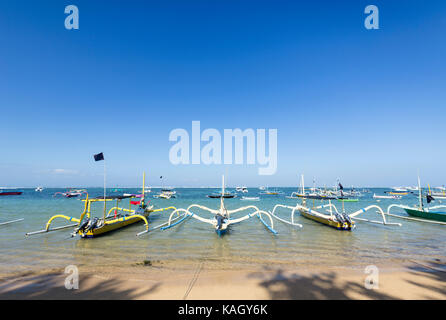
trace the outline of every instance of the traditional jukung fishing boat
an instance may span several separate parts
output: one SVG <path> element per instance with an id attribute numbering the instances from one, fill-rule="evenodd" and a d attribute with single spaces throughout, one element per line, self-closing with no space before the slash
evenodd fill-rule
<path id="1" fill-rule="evenodd" d="M 398 204 L 394 204 L 390 205 L 387 209 L 387 215 L 403 219 L 421 222 L 446 225 L 446 205 L 441 205 L 430 207 L 425 207 L 423 201 L 422 189 L 420 185 L 420 180 L 418 176 L 419 203 L 417 206 L 412 207 Z M 400 215 L 390 214 L 391 209 L 396 207 L 401 208 L 411 217 L 405 217 Z M 425 197 L 427 198 L 427 204 L 436 199 L 429 194 Z M 438 210 L 441 209 L 441 211 Z"/>
<path id="2" fill-rule="evenodd" d="M 154 195 L 153 197 L 159 199 L 165 199 L 167 200 L 172 198 L 176 198 L 176 193 L 174 190 L 173 192 L 169 191 L 162 190 L 159 194 Z"/>
<path id="3" fill-rule="evenodd" d="M 276 190 L 271 190 L 267 189 L 263 191 L 258 194 L 267 195 L 278 195 L 283 194 L 283 192 Z"/>
<path id="4" fill-rule="evenodd" d="M 248 191 L 247 187 L 243 186 L 244 187 L 236 187 L 236 190 L 237 192 L 248 193 Z"/>
<path id="5" fill-rule="evenodd" d="M 57 192 L 52 196 L 55 197 L 59 195 L 67 198 L 71 198 L 78 197 L 82 195 L 87 193 L 87 190 L 85 189 L 69 189 L 68 191 L 64 192 Z"/>
<path id="6" fill-rule="evenodd" d="M 305 191 L 304 180 L 304 176 L 302 173 L 301 177 L 300 188 L 300 192 L 292 192 L 290 196 L 286 197 L 291 199 L 296 198 L 301 198 L 317 200 L 327 200 L 336 199 L 336 197 L 326 194 L 317 193 L 316 191 L 315 184 L 312 189 L 313 189 L 312 193 L 306 193 Z"/>
<path id="7" fill-rule="evenodd" d="M 164 187 L 164 183 L 163 176 L 160 176 L 161 181 L 162 183 L 162 187 L 160 193 L 157 194 L 152 197 L 160 199 L 165 199 L 167 200 L 172 198 L 176 198 L 176 191 L 171 188 L 166 188 Z"/>
<path id="8" fill-rule="evenodd" d="M 146 231 L 149 227 L 147 218 L 152 213 L 176 208 L 172 207 L 159 209 L 155 209 L 145 203 L 144 192 L 140 195 L 112 196 L 102 196 L 90 199 L 87 192 L 86 199 L 82 200 L 84 203 L 84 209 L 79 218 L 71 217 L 64 215 L 55 215 L 48 220 L 45 229 L 38 231 L 27 233 L 26 236 L 37 234 L 50 232 L 71 227 L 75 227 L 72 236 L 78 235 L 82 238 L 93 238 L 130 225 L 137 222 L 144 221 Z M 102 218 L 92 217 L 91 212 L 91 205 L 94 203 L 103 203 L 104 209 Z M 66 225 L 61 227 L 50 228 L 52 222 L 59 218 L 75 222 L 75 224 Z M 129 199 L 129 208 L 120 207 L 120 202 L 125 199 Z M 107 202 L 113 202 L 116 201 L 116 205 L 114 206 L 106 213 L 106 206 Z M 145 173 L 142 180 L 145 181 Z M 137 206 L 134 210 L 132 206 Z"/>
<path id="9" fill-rule="evenodd" d="M 295 226 L 302 227 L 302 225 L 294 222 L 294 215 L 296 211 L 306 218 L 339 230 L 344 230 L 349 231 L 355 228 L 355 220 L 386 225 L 395 225 L 402 226 L 398 223 L 391 223 L 387 221 L 382 210 L 379 206 L 373 205 L 366 207 L 349 214 L 345 213 L 344 210 L 340 211 L 332 204 L 330 199 L 328 204 L 321 205 L 319 206 L 307 207 L 305 198 L 301 204 L 303 205 L 297 204 L 294 206 L 290 206 L 278 204 L 269 213 L 275 218 L 285 223 Z M 377 209 L 382 217 L 382 221 L 365 219 L 357 216 L 371 209 Z M 290 221 L 284 219 L 277 216 L 276 211 L 279 208 L 292 209 L 291 214 Z M 329 212 L 325 213 L 321 212 L 322 208 Z"/>
<path id="10" fill-rule="evenodd" d="M 237 197 L 237 195 L 233 193 L 229 192 L 225 192 L 224 194 L 220 193 L 214 193 L 206 196 L 209 198 L 218 199 L 223 198 L 227 199 L 229 198 L 233 198 Z"/>
<path id="11" fill-rule="evenodd" d="M 197 204 L 190 205 L 187 209 L 177 209 L 172 212 L 167 223 L 161 227 L 161 230 L 166 230 L 182 222 L 191 217 L 202 222 L 210 224 L 219 236 L 223 235 L 228 231 L 230 226 L 234 224 L 239 223 L 252 217 L 258 217 L 268 230 L 275 234 L 278 234 L 274 229 L 273 220 L 267 212 L 260 210 L 256 207 L 251 205 L 251 206 L 242 207 L 234 210 L 228 210 L 224 204 L 224 197 L 220 197 L 220 209 L 213 209 Z M 204 218 L 193 212 L 191 210 L 195 208 L 210 212 L 214 215 L 212 218 Z M 246 210 L 253 210 L 252 212 L 238 218 L 232 218 L 231 215 Z M 224 175 L 222 178 L 222 187 L 221 194 L 225 194 L 225 190 Z M 263 216 L 269 217 L 270 222 L 270 226 L 264 221 Z M 176 213 L 177 215 L 175 219 L 179 219 L 179 221 L 174 222 L 173 218 Z M 178 216 L 181 212 L 181 216 Z"/>

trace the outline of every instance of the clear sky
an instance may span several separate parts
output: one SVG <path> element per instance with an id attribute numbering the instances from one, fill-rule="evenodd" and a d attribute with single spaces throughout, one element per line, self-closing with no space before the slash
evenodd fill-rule
<path id="1" fill-rule="evenodd" d="M 175 186 L 199 186 L 218 185 L 223 172 L 230 185 L 296 186 L 301 172 L 309 183 L 315 177 L 318 185 L 334 185 L 338 177 L 347 186 L 384 186 L 415 185 L 418 169 L 424 184 L 445 185 L 446 133 L 446 1 L 389 0 L 381 1 L 94 1 L 0 1 L 0 186 L 100 186 L 102 182 L 102 163 L 93 161 L 93 154 L 103 151 L 107 162 L 107 178 L 110 185 L 132 186 L 140 183 L 142 170 L 148 171 L 148 185 L 159 185 L 159 175 L 165 176 L 165 184 Z M 237 165 L 172 165 L 169 161 L 169 132 L 177 127 L 190 131 L 192 120 L 199 120 L 203 129 L 278 128 L 278 170 L 274 176 L 258 176 L 257 166 Z M 80 15 L 80 30 L 66 30 L 64 7 L 70 4 L 78 5 Z M 364 9 L 369 3 L 379 7 L 380 30 L 366 30 Z"/>

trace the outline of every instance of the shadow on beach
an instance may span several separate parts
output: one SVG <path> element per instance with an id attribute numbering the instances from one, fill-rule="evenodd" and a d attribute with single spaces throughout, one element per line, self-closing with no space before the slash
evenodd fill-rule
<path id="1" fill-rule="evenodd" d="M 398 299 L 446 299 L 446 264 L 442 262 L 419 262 L 413 261 L 411 265 L 398 271 L 384 271 L 379 275 L 379 289 L 367 289 L 364 282 L 366 274 L 358 273 L 358 270 L 325 270 L 318 273 L 315 269 L 308 273 L 279 269 L 274 270 L 267 268 L 262 270 L 236 273 L 222 270 L 207 273 L 203 271 L 198 280 L 198 273 L 176 273 L 166 277 L 165 272 L 144 275 L 139 273 L 139 279 L 133 279 L 134 272 L 127 270 L 127 272 L 117 271 L 106 277 L 101 274 L 87 274 L 79 278 L 79 290 L 67 290 L 64 284 L 66 275 L 56 272 L 41 274 L 28 274 L 0 279 L 0 299 L 72 299 L 76 300 L 91 299 L 124 299 L 128 300 L 143 299 L 180 299 L 190 293 L 190 299 L 254 299 L 295 300 L 340 300 L 363 299 L 381 300 Z M 215 289 L 224 286 L 223 292 Z"/>
<path id="2" fill-rule="evenodd" d="M 285 273 L 282 269 L 278 269 L 275 274 L 260 282 L 259 286 L 263 287 L 268 293 L 270 299 L 303 300 L 317 300 L 324 299 L 333 300 L 370 299 L 377 300 L 404 299 L 404 292 L 394 295 L 381 290 L 367 289 L 363 283 L 356 278 L 350 282 L 348 274 L 340 276 L 339 273 L 331 272 L 324 272 L 319 274 L 303 275 L 295 273 L 293 274 Z M 438 295 L 446 297 L 446 264 L 431 263 L 427 266 L 423 266 L 415 265 L 408 267 L 407 277 L 404 277 L 402 281 L 411 286 L 418 291 L 422 288 L 425 293 L 420 299 L 438 299 Z M 259 276 L 259 272 L 251 275 L 253 277 Z"/>
<path id="3" fill-rule="evenodd" d="M 72 300 L 93 299 L 121 299 L 125 300 L 140 299 L 157 291 L 162 283 L 156 283 L 149 286 L 144 285 L 140 286 L 136 290 L 134 285 L 129 285 L 129 280 L 117 279 L 98 278 L 97 276 L 91 275 L 80 277 L 79 282 L 80 290 L 67 290 L 64 285 L 65 277 L 60 276 L 60 273 L 50 273 L 52 274 L 41 275 L 23 278 L 5 278 L 0 281 L 0 299 L 9 300 L 39 299 L 43 300 L 52 299 Z"/>
<path id="4" fill-rule="evenodd" d="M 430 262 L 422 264 L 416 264 L 409 267 L 408 268 L 411 274 L 416 274 L 421 273 L 428 279 L 438 282 L 443 283 L 439 287 L 428 284 L 422 283 L 419 281 L 411 280 L 407 280 L 407 282 L 413 285 L 442 295 L 446 298 L 446 263 L 436 262 Z M 432 299 L 432 297 L 427 295 L 423 298 L 428 299 Z"/>
<path id="5" fill-rule="evenodd" d="M 369 290 L 356 282 L 344 281 L 340 282 L 336 273 L 332 272 L 327 272 L 316 275 L 303 276 L 298 274 L 287 275 L 285 276 L 282 270 L 278 270 L 272 278 L 261 282 L 259 285 L 266 289 L 271 299 L 312 300 L 352 300 L 351 293 L 356 293 L 360 295 L 365 299 L 376 299 L 380 300 L 387 299 L 397 299 L 389 295 L 383 294 L 373 290 Z"/>

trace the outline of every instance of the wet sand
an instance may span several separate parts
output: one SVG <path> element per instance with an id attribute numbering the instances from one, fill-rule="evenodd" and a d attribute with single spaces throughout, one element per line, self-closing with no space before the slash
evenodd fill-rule
<path id="1" fill-rule="evenodd" d="M 368 289 L 364 286 L 367 275 L 363 269 L 333 268 L 311 269 L 312 268 L 287 269 L 268 267 L 263 267 L 256 270 L 206 270 L 206 263 L 199 263 L 194 269 L 178 270 L 159 267 L 152 265 L 142 265 L 124 269 L 114 268 L 94 271 L 80 270 L 79 279 L 79 289 L 67 290 L 64 285 L 67 274 L 62 270 L 53 270 L 38 274 L 34 273 L 0 276 L 0 299 L 7 299 L 170 299 L 305 299 L 446 299 L 446 264 L 438 262 L 421 262 L 413 261 L 404 266 L 380 267 L 378 288 Z"/>

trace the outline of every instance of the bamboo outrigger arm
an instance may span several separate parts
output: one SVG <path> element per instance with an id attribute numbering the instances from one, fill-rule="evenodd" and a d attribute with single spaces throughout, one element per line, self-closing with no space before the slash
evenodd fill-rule
<path id="1" fill-rule="evenodd" d="M 301 224 L 295 223 L 294 220 L 294 214 L 297 209 L 298 211 L 298 207 L 297 206 L 293 207 L 294 206 L 289 206 L 278 204 L 273 208 L 273 210 L 269 212 L 271 216 L 284 223 L 288 224 L 302 228 L 304 226 Z M 278 208 L 292 209 L 290 220 L 291 221 L 288 221 L 279 217 L 275 214 L 275 212 L 277 209 Z"/>
<path id="2" fill-rule="evenodd" d="M 381 207 L 380 207 L 376 205 L 371 205 L 369 206 L 361 209 L 349 215 L 350 218 L 361 221 L 386 225 L 392 225 L 401 226 L 401 224 L 399 223 L 392 223 L 387 221 L 385 217 L 385 214 Z M 362 218 L 355 217 L 362 213 L 364 213 L 369 210 L 375 208 L 379 211 L 376 213 L 381 214 L 382 220 L 382 221 L 371 220 Z"/>
<path id="3" fill-rule="evenodd" d="M 25 234 L 27 236 L 55 231 L 72 227 L 78 226 L 81 220 L 76 218 L 63 215 L 56 215 L 52 217 L 51 217 L 46 224 L 45 229 L 32 232 L 29 232 Z M 62 218 L 67 220 L 70 221 L 77 222 L 74 224 L 70 224 L 50 229 L 50 227 L 51 223 L 57 218 Z"/>
<path id="4" fill-rule="evenodd" d="M 132 213 L 136 212 L 135 211 L 135 210 L 123 208 L 118 207 L 114 207 L 110 209 L 106 216 L 107 217 L 109 217 L 114 210 L 122 211 Z"/>
<path id="5" fill-rule="evenodd" d="M 89 197 L 88 193 L 86 193 L 86 199 L 85 199 L 81 201 L 85 201 L 84 210 L 79 219 L 76 218 L 63 215 L 55 215 L 50 218 L 46 224 L 45 229 L 37 231 L 31 232 L 24 234 L 27 236 L 31 235 L 44 233 L 52 231 L 55 231 L 72 227 L 78 226 L 83 219 L 85 215 L 90 216 L 90 201 L 88 201 L 88 197 Z M 54 229 L 50 229 L 50 226 L 53 220 L 57 219 L 55 218 L 62 218 L 67 220 L 76 222 L 75 224 L 71 224 L 53 228 Z"/>

